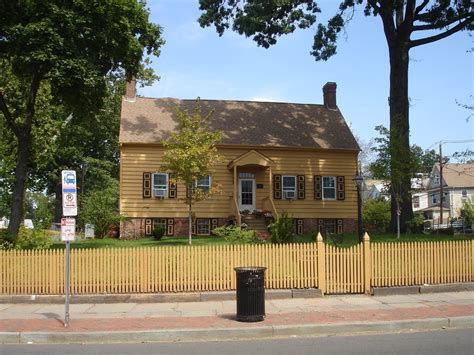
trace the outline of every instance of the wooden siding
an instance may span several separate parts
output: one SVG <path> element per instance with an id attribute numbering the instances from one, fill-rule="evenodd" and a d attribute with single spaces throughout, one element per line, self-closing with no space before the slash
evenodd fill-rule
<path id="1" fill-rule="evenodd" d="M 305 175 L 305 199 L 295 200 L 274 200 L 275 206 L 278 211 L 287 210 L 294 218 L 356 218 L 357 209 L 356 200 L 356 191 L 352 179 L 356 170 L 357 152 L 338 151 L 289 150 L 273 149 L 258 149 L 258 151 L 273 160 L 272 173 L 284 175 Z M 184 202 L 186 189 L 182 184 L 178 184 L 178 199 L 167 199 L 143 198 L 142 181 L 143 172 L 160 172 L 161 159 L 163 148 L 158 146 L 121 145 L 121 164 L 120 207 L 121 213 L 129 217 L 167 217 L 182 218 L 187 216 L 187 206 Z M 199 202 L 195 204 L 196 217 L 203 217 L 226 218 L 231 214 L 231 205 L 233 201 L 233 170 L 227 168 L 228 163 L 250 150 L 242 148 L 220 148 L 219 152 L 223 159 L 215 167 L 212 177 L 213 183 L 219 183 L 223 190 L 221 194 L 215 195 L 208 200 Z M 345 176 L 345 200 L 341 201 L 336 200 L 332 201 L 322 200 L 318 201 L 314 200 L 314 175 Z M 261 209 L 265 208 L 263 200 L 272 194 L 269 174 L 271 170 L 260 167 L 242 167 L 238 166 L 237 172 L 253 172 L 256 176 L 256 184 L 263 184 L 263 188 L 256 189 L 256 207 Z"/>

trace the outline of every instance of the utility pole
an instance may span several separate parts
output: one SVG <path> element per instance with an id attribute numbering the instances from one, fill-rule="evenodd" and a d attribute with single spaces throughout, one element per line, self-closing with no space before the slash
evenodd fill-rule
<path id="1" fill-rule="evenodd" d="M 442 142 L 440 142 L 439 147 L 439 157 L 440 173 L 439 177 L 440 189 L 440 219 L 438 228 L 441 228 L 440 224 L 443 224 L 443 165 L 442 146 Z"/>

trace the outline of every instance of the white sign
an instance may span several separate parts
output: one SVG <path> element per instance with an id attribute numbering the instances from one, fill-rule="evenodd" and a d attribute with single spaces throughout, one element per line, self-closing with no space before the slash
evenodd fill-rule
<path id="1" fill-rule="evenodd" d="M 94 239 L 94 225 L 90 224 L 85 224 L 85 239 Z"/>
<path id="2" fill-rule="evenodd" d="M 76 179 L 76 172 L 71 170 L 62 170 L 62 189 L 63 211 L 63 216 L 77 216 L 77 202 Z"/>
<path id="3" fill-rule="evenodd" d="M 74 241 L 75 237 L 75 219 L 73 218 L 62 218 L 61 221 L 61 240 L 64 241 Z"/>

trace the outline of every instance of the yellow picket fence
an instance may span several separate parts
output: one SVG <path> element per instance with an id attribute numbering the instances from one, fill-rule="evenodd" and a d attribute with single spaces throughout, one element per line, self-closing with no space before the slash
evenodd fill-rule
<path id="1" fill-rule="evenodd" d="M 402 286 L 474 281 L 474 241 L 391 243 L 370 243 L 367 237 L 363 243 L 350 248 L 339 248 L 324 244 L 319 237 L 317 243 L 276 245 L 199 246 L 101 249 L 76 249 L 71 251 L 71 294 L 102 294 L 215 291 L 232 290 L 236 288 L 235 266 L 263 266 L 268 268 L 265 274 L 265 286 L 269 289 L 285 289 L 320 288 L 325 294 L 370 292 L 372 286 Z M 39 250 L 35 251 L 0 251 L 0 295 L 64 294 L 64 278 L 65 256 L 63 250 Z"/>
<path id="2" fill-rule="evenodd" d="M 220 246 L 131 248 L 71 250 L 71 294 L 179 292 L 232 290 L 236 288 L 235 266 L 266 266 L 265 287 L 271 289 L 302 288 L 317 288 L 316 251 L 316 243 L 310 244 L 274 245 L 244 245 Z M 0 294 L 60 294 L 64 292 L 64 251 L 18 251 L 0 252 Z"/>
<path id="3" fill-rule="evenodd" d="M 474 241 L 444 241 L 442 242 L 371 243 L 372 286 L 376 287 L 391 286 L 403 286 L 429 284 L 438 284 L 474 281 L 473 256 Z"/>

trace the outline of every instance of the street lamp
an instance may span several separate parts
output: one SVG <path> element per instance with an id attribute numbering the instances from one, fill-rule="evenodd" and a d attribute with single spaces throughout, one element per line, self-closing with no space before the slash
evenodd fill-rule
<path id="1" fill-rule="evenodd" d="M 352 179 L 354 182 L 356 186 L 357 190 L 357 196 L 358 218 L 358 233 L 359 241 L 362 241 L 363 237 L 362 213 L 362 203 L 361 192 L 363 184 L 363 177 L 359 171 L 357 175 Z"/>

